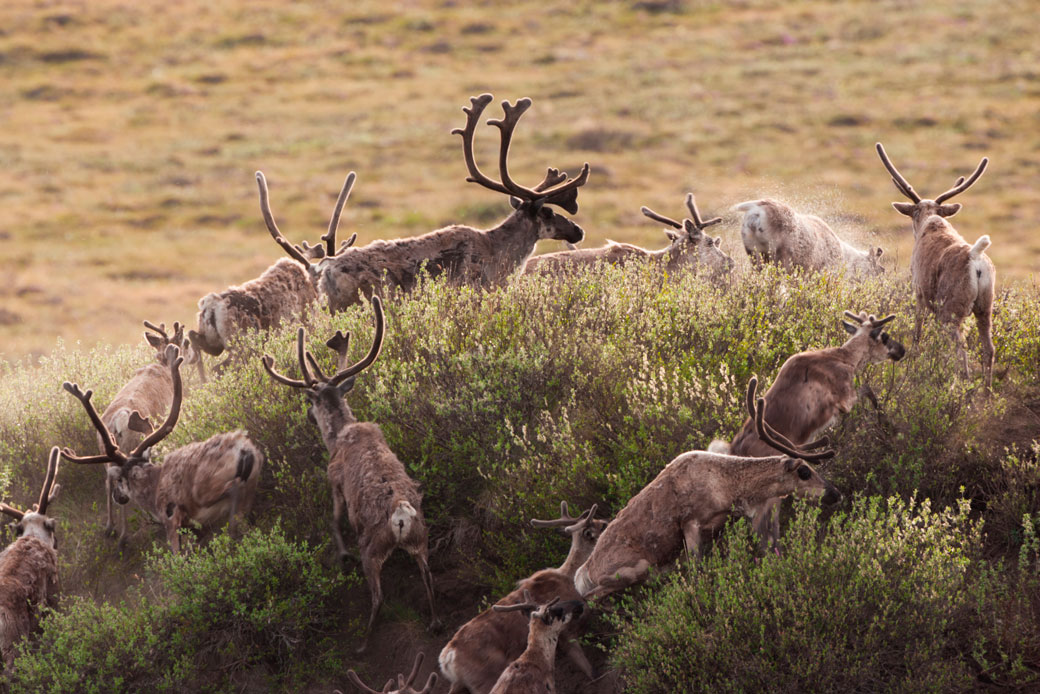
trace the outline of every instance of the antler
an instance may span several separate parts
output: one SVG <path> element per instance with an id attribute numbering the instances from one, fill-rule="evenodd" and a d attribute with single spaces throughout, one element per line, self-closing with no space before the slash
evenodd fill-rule
<path id="1" fill-rule="evenodd" d="M 18 509 L 0 501 L 0 512 L 20 521 L 26 513 Z"/>
<path id="2" fill-rule="evenodd" d="M 579 521 L 584 520 L 594 514 L 597 507 L 596 505 L 589 509 L 581 513 L 579 517 L 571 517 L 569 513 L 569 508 L 566 501 L 561 501 L 560 508 L 560 517 L 553 520 L 545 520 L 531 519 L 532 526 L 540 528 L 547 528 L 569 526 Z"/>
<path id="3" fill-rule="evenodd" d="M 692 192 L 688 192 L 685 199 L 685 203 L 692 216 L 694 224 L 698 230 L 702 230 L 707 227 L 722 222 L 722 218 L 718 217 L 703 221 L 701 217 Z"/>
<path id="4" fill-rule="evenodd" d="M 397 679 L 397 692 L 403 692 L 407 688 L 411 688 L 418 674 L 421 665 L 424 659 L 424 653 L 417 653 L 411 672 L 406 679 L 402 674 L 398 674 Z M 353 684 L 367 694 L 383 694 L 370 688 L 362 682 L 353 669 L 349 669 L 347 674 Z M 428 694 L 436 684 L 438 677 L 436 671 L 431 673 L 424 687 L 416 694 Z M 384 687 L 383 692 L 388 692 L 394 684 L 394 680 L 390 679 Z"/>
<path id="5" fill-rule="evenodd" d="M 935 198 L 935 202 L 939 204 L 971 187 L 975 183 L 985 170 L 988 164 L 988 157 L 983 157 L 976 169 L 966 181 L 962 175 L 956 182 L 954 187 L 943 193 Z"/>
<path id="6" fill-rule="evenodd" d="M 274 380 L 290 387 L 303 388 L 308 388 L 315 385 L 316 381 L 312 378 L 306 368 L 304 342 L 305 331 L 303 327 L 300 327 L 297 332 L 297 355 L 301 370 L 304 379 L 300 380 L 292 379 L 282 375 L 273 368 L 274 360 L 269 354 L 264 354 L 262 358 L 262 362 L 265 369 Z"/>
<path id="7" fill-rule="evenodd" d="M 155 332 L 156 333 L 165 340 L 168 342 L 169 338 L 165 330 L 165 323 L 161 323 L 157 326 L 149 321 L 144 319 L 143 323 L 144 327 Z"/>
<path id="8" fill-rule="evenodd" d="M 37 512 L 41 514 L 46 514 L 47 507 L 53 496 L 51 492 L 58 470 L 59 447 L 53 446 L 50 452 L 48 463 L 47 472 L 37 507 Z"/>
<path id="9" fill-rule="evenodd" d="M 892 314 L 882 319 L 878 319 L 872 315 L 865 315 L 865 311 L 860 314 L 855 314 L 847 310 L 843 313 L 845 317 L 856 322 L 861 325 L 865 322 L 870 322 L 873 328 L 885 325 L 892 321 L 896 318 L 896 314 Z"/>
<path id="10" fill-rule="evenodd" d="M 373 296 L 371 301 L 375 314 L 376 330 L 372 345 L 367 355 L 357 363 L 344 369 L 340 368 L 336 374 L 327 381 L 331 385 L 337 385 L 354 376 L 370 366 L 376 359 L 381 349 L 385 328 L 385 319 L 381 299 L 377 296 Z M 345 353 L 341 353 L 341 363 L 345 357 Z"/>
<path id="11" fill-rule="evenodd" d="M 345 370 L 346 366 L 351 334 L 349 331 L 345 334 L 338 329 L 334 336 L 326 341 L 326 346 L 338 352 L 337 371 Z"/>
<path id="12" fill-rule="evenodd" d="M 68 447 L 62 449 L 62 455 L 74 463 L 90 464 L 106 462 L 121 464 L 125 463 L 127 458 L 119 449 L 110 431 L 101 419 L 91 401 L 93 390 L 88 390 L 84 393 L 76 383 L 64 382 L 62 387 L 79 400 L 85 409 L 92 423 L 100 436 L 105 451 L 105 455 L 82 457 L 78 456 Z"/>
<path id="13" fill-rule="evenodd" d="M 178 419 L 183 395 L 181 378 L 179 368 L 185 357 L 181 356 L 179 347 L 171 344 L 166 347 L 165 354 L 166 360 L 170 367 L 170 371 L 173 384 L 173 399 L 168 416 L 162 426 L 149 435 L 131 452 L 129 457 L 140 457 L 145 451 L 158 443 L 171 433 Z"/>
<path id="14" fill-rule="evenodd" d="M 326 242 L 326 254 L 331 257 L 337 254 L 335 246 L 336 236 L 342 210 L 352 190 L 356 177 L 356 173 L 351 171 L 346 178 L 340 193 L 330 221 L 327 233 L 320 238 Z M 348 242 L 343 246 L 342 250 L 351 245 L 356 237 L 355 233 Z"/>
<path id="15" fill-rule="evenodd" d="M 504 117 L 500 119 L 489 119 L 487 123 L 500 129 L 500 144 L 499 163 L 501 182 L 494 181 L 480 171 L 476 164 L 473 152 L 473 141 L 476 125 L 485 108 L 493 99 L 493 95 L 487 93 L 477 97 L 471 97 L 471 108 L 462 108 L 467 115 L 467 123 L 464 129 L 454 128 L 451 133 L 463 136 L 464 155 L 470 175 L 466 180 L 480 184 L 487 188 L 531 202 L 556 205 L 573 214 L 577 212 L 576 189 L 586 183 L 590 170 L 589 164 L 585 163 L 579 175 L 570 181 L 557 169 L 549 168 L 543 181 L 532 189 L 521 186 L 512 179 L 508 171 L 508 155 L 514 130 L 519 120 L 532 104 L 530 98 L 520 98 L 514 106 L 506 100 L 502 102 Z"/>
<path id="16" fill-rule="evenodd" d="M 523 590 L 523 602 L 510 605 L 493 605 L 492 609 L 497 612 L 505 612 L 518 611 L 526 609 L 535 610 L 544 607 L 542 605 L 534 601 L 529 590 Z M 544 605 L 545 608 L 550 607 L 561 599 L 557 596 Z"/>
<path id="17" fill-rule="evenodd" d="M 311 263 L 300 247 L 292 244 L 282 235 L 275 222 L 270 206 L 268 188 L 265 176 L 260 170 L 255 173 L 258 186 L 261 211 L 270 234 L 278 244 L 287 254 L 306 268 L 310 267 Z"/>
<path id="18" fill-rule="evenodd" d="M 810 461 L 829 459 L 835 455 L 834 451 L 829 449 L 820 453 L 810 454 L 805 452 L 829 445 L 829 437 L 825 436 L 800 448 L 770 426 L 765 420 L 765 398 L 756 398 L 757 384 L 757 376 L 752 376 L 749 382 L 746 401 L 750 416 L 755 421 L 757 434 L 762 441 L 788 455 Z"/>
<path id="19" fill-rule="evenodd" d="M 887 155 L 881 143 L 877 141 L 876 149 L 882 162 L 892 177 L 893 182 L 900 192 L 915 203 L 921 202 L 921 197 L 893 165 Z"/>
<path id="20" fill-rule="evenodd" d="M 642 206 L 640 209 L 643 214 L 649 218 L 668 225 L 681 230 L 683 226 L 680 222 L 655 212 L 646 206 Z"/>

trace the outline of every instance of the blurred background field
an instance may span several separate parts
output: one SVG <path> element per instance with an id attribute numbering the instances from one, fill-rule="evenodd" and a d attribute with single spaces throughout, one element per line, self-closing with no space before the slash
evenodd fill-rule
<path id="1" fill-rule="evenodd" d="M 954 222 L 969 241 L 989 232 L 1001 283 L 1028 282 L 1040 263 L 1040 54 L 1032 2 L 704 2 L 673 0 L 514 3 L 432 2 L 65 2 L 17 0 L 0 4 L 0 357 L 9 360 L 49 352 L 58 336 L 88 344 L 138 341 L 141 319 L 194 321 L 195 303 L 205 293 L 253 278 L 280 255 L 259 218 L 253 171 L 268 175 L 274 211 L 289 238 L 317 240 L 346 172 L 356 169 L 359 179 L 343 220 L 344 232 L 358 231 L 360 242 L 423 233 L 453 221 L 486 227 L 507 214 L 505 197 L 466 183 L 460 141 L 448 131 L 462 124 L 468 97 L 490 90 L 498 100 L 529 96 L 535 101 L 513 141 L 512 168 L 521 181 L 538 181 L 549 165 L 575 172 L 585 160 L 593 166 L 576 218 L 593 246 L 609 238 L 660 247 L 664 236 L 638 212 L 641 204 L 677 217 L 685 191 L 692 189 L 706 214 L 725 214 L 724 247 L 742 257 L 736 216 L 725 210 L 743 199 L 770 194 L 825 217 L 858 244 L 879 243 L 888 250 L 888 267 L 907 267 L 911 240 L 908 221 L 888 206 L 898 196 L 871 147 L 879 139 L 920 192 L 935 196 L 987 155 L 992 163 Z M 478 157 L 493 171 L 498 131 L 483 127 L 477 137 Z"/>

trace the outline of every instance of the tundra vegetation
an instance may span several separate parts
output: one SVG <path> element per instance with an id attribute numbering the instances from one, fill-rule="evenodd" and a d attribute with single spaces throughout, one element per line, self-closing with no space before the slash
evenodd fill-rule
<path id="1" fill-rule="evenodd" d="M 297 392 L 272 381 L 258 363 L 265 352 L 282 365 L 297 361 L 293 325 L 267 335 L 246 333 L 235 346 L 244 355 L 218 380 L 199 385 L 190 369 L 179 425 L 155 450 L 156 461 L 181 445 L 241 426 L 266 457 L 250 521 L 254 527 L 237 543 L 222 534 L 185 559 L 168 555 L 162 535 L 139 511 L 129 519 L 132 540 L 121 556 L 104 534 L 98 466 L 64 465 L 58 532 L 64 601 L 14 666 L 15 689 L 58 691 L 72 682 L 145 682 L 158 691 L 294 686 L 310 681 L 347 691 L 349 666 L 370 682 L 407 669 L 416 649 L 426 651 L 426 674 L 453 630 L 512 589 L 517 578 L 565 561 L 569 539 L 530 527 L 530 517 L 555 518 L 561 498 L 611 519 L 672 457 L 738 431 L 746 416 L 746 383 L 756 373 L 766 391 L 790 354 L 843 342 L 843 310 L 868 305 L 880 315 L 911 316 L 914 301 L 906 270 L 853 284 L 832 275 L 788 275 L 771 266 L 719 287 L 703 276 L 663 277 L 651 266 L 599 267 L 571 279 L 529 276 L 492 292 L 430 280 L 385 306 L 387 329 L 380 354 L 349 395 L 357 418 L 379 423 L 388 444 L 422 488 L 435 586 L 448 630 L 424 635 L 424 588 L 407 556 L 389 562 L 383 572 L 387 602 L 365 659 L 355 655 L 371 603 L 356 560 L 348 558 L 345 584 L 337 548 L 327 541 L 333 502 L 323 466 L 327 455 Z M 598 674 L 614 670 L 635 691 L 696 688 L 675 663 L 675 651 L 712 666 L 704 682 L 743 681 L 741 672 L 781 672 L 793 691 L 815 672 L 836 691 L 876 687 L 880 670 L 889 689 L 957 691 L 986 683 L 1035 687 L 1038 665 L 1040 474 L 1037 438 L 1040 337 L 1034 326 L 1040 295 L 1029 285 L 1003 289 L 995 299 L 996 364 L 993 389 L 987 396 L 979 373 L 965 380 L 942 327 L 931 321 L 900 362 L 872 365 L 857 377 L 876 394 L 878 410 L 864 398 L 828 432 L 837 456 L 818 468 L 848 498 L 835 512 L 797 506 L 783 518 L 783 556 L 759 557 L 742 523 L 729 526 L 694 571 L 679 570 L 610 611 L 619 626 L 592 619 L 585 649 Z M 105 402 L 154 351 L 141 344 L 85 350 L 61 345 L 37 365 L 4 363 L 0 399 L 0 438 L 7 499 L 24 504 L 38 493 L 50 442 L 89 451 L 97 442 L 80 404 L 60 389 L 63 379 L 90 382 Z M 362 346 L 374 340 L 371 308 L 361 304 L 336 315 L 309 315 L 308 346 L 324 374 L 339 368 L 338 354 L 322 347 L 322 336 L 349 330 Z M 210 612 L 202 588 L 172 577 L 197 575 L 200 586 L 225 573 L 244 583 L 237 607 Z M 234 620 L 303 594 L 307 605 L 269 619 L 293 633 L 269 638 Z M 566 658 L 557 658 L 559 691 L 575 691 L 588 680 Z M 681 601 L 692 616 L 671 628 L 667 600 Z M 177 609 L 200 612 L 182 639 Z M 861 652 L 876 654 L 877 668 L 847 666 Z M 293 568 L 256 556 L 260 551 L 295 557 Z M 924 645 L 891 651 L 876 646 L 891 640 Z M 884 328 L 900 335 L 910 320 L 896 318 Z M 791 662 L 790 653 L 804 653 L 807 671 Z M 755 650 L 749 637 L 768 638 L 770 647 Z M 645 680 L 647 669 L 666 679 Z"/>

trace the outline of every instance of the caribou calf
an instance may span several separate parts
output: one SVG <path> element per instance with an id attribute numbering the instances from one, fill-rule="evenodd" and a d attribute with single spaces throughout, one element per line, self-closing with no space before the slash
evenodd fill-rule
<path id="1" fill-rule="evenodd" d="M 553 274 L 562 275 L 573 273 L 578 267 L 586 267 L 602 262 L 622 266 L 633 260 L 647 260 L 659 264 L 668 274 L 707 268 L 714 280 L 722 277 L 732 269 L 734 262 L 721 248 L 721 237 L 710 237 L 703 229 L 723 221 L 717 217 L 703 222 L 693 196 L 690 192 L 685 199 L 692 218 L 684 219 L 682 223 L 657 213 L 644 206 L 641 210 L 645 216 L 668 225 L 671 229 L 666 229 L 665 233 L 671 242 L 668 247 L 655 251 L 650 251 L 634 245 L 608 241 L 608 245 L 597 249 L 574 249 L 531 257 L 524 266 L 523 274 Z"/>
<path id="2" fill-rule="evenodd" d="M 877 246 L 862 252 L 845 242 L 819 217 L 796 212 L 786 204 L 770 199 L 762 199 L 738 204 L 731 208 L 745 213 L 741 229 L 741 237 L 746 251 L 755 266 L 766 262 L 774 262 L 790 270 L 797 268 L 818 271 L 843 265 L 855 272 L 870 275 L 882 274 L 885 270 L 879 261 L 884 251 Z"/>
<path id="3" fill-rule="evenodd" d="M 683 550 L 692 558 L 700 557 L 702 541 L 721 529 L 734 508 L 754 522 L 777 498 L 793 494 L 821 498 L 825 504 L 837 503 L 842 495 L 807 463 L 830 458 L 835 452 L 828 450 L 811 454 L 786 445 L 772 436 L 764 425 L 765 401 L 760 399 L 754 405 L 759 436 L 785 455 L 762 457 L 741 457 L 702 451 L 686 452 L 670 462 L 655 479 L 632 498 L 605 530 L 589 558 L 579 569 L 575 577 L 576 589 L 586 598 L 608 594 L 645 580 L 653 568 L 662 568 L 674 561 Z M 754 399 L 755 378 L 748 386 L 749 399 Z"/>
<path id="4" fill-rule="evenodd" d="M 514 104 L 503 102 L 504 119 L 487 121 L 500 130 L 499 166 L 501 181 L 495 181 L 479 170 L 474 157 L 473 142 L 476 126 L 484 110 L 493 98 L 490 93 L 471 98 L 471 107 L 463 109 L 467 116 L 466 127 L 451 132 L 462 136 L 464 156 L 470 175 L 466 180 L 510 197 L 514 212 L 493 229 L 482 230 L 462 225 L 453 225 L 418 236 L 388 241 L 375 241 L 364 247 L 335 250 L 334 232 L 322 237 L 326 242 L 326 252 L 313 264 L 300 247 L 290 244 L 278 229 L 269 205 L 266 180 L 261 172 L 257 172 L 261 209 L 269 231 L 277 243 L 295 260 L 306 267 L 327 300 L 330 311 L 338 312 L 391 286 L 409 292 L 423 269 L 431 276 L 446 274 L 453 282 L 488 287 L 501 285 L 527 261 L 540 239 L 555 239 L 578 244 L 584 237 L 584 231 L 575 223 L 553 211 L 550 205 L 577 214 L 577 189 L 588 180 L 589 168 L 587 162 L 578 176 L 570 180 L 557 169 L 549 168 L 543 181 L 531 189 L 520 185 L 510 177 L 507 160 L 514 128 L 533 102 L 525 97 Z"/>
<path id="5" fill-rule="evenodd" d="M 488 694 L 509 664 L 523 653 L 528 638 L 528 620 L 516 612 L 494 609 L 500 606 L 508 606 L 531 601 L 524 596 L 533 595 L 535 600 L 545 602 L 554 597 L 582 600 L 574 587 L 574 574 L 590 555 L 598 538 L 608 524 L 595 518 L 595 505 L 576 518 L 570 517 L 566 502 L 561 502 L 561 517 L 554 520 L 531 520 L 535 527 L 560 528 L 571 537 L 571 548 L 564 563 L 557 569 L 544 569 L 519 582 L 514 590 L 497 602 L 493 608 L 484 611 L 462 626 L 442 650 L 439 657 L 440 668 L 451 684 L 450 694 L 467 691 L 471 694 Z M 593 669 L 575 638 L 581 626 L 576 620 L 561 637 L 559 646 L 573 663 L 589 678 L 593 678 Z"/>
<path id="6" fill-rule="evenodd" d="M 55 498 L 60 487 L 54 483 L 58 470 L 59 449 L 55 446 L 50 452 L 45 480 L 38 502 L 30 511 L 24 511 L 0 502 L 0 512 L 15 519 L 17 539 L 0 553 L 0 653 L 5 668 L 9 669 L 15 658 L 15 644 L 36 630 L 38 623 L 38 607 L 41 603 L 51 608 L 56 607 L 59 588 L 55 531 L 57 523 L 47 515 L 47 507 Z"/>
<path id="7" fill-rule="evenodd" d="M 401 546 L 418 562 L 431 613 L 431 630 L 439 624 L 435 613 L 432 575 L 428 565 L 428 532 L 421 509 L 421 496 L 417 483 L 409 477 L 402 463 L 391 451 L 378 424 L 358 421 L 344 399 L 352 388 L 357 375 L 374 363 L 381 348 L 385 327 L 382 305 L 378 297 L 372 298 L 376 319 L 376 332 L 370 352 L 360 361 L 350 366 L 348 360 L 349 336 L 338 332 L 325 344 L 339 353 L 339 365 L 336 374 L 326 377 L 309 351 L 304 348 L 304 329 L 300 327 L 297 337 L 297 356 L 303 380 L 292 379 L 275 372 L 273 357 L 264 354 L 262 364 L 274 380 L 288 386 L 302 389 L 310 404 L 308 415 L 317 425 L 330 455 L 327 472 L 332 491 L 333 507 L 333 534 L 341 559 L 348 554 L 341 530 L 341 521 L 344 508 L 357 537 L 361 552 L 362 567 L 371 592 L 372 604 L 365 641 L 359 650 L 365 649 L 383 599 L 381 584 L 382 566 L 393 550 Z"/>
<path id="8" fill-rule="evenodd" d="M 986 169 L 989 159 L 984 157 L 969 178 L 959 177 L 953 187 L 932 200 L 922 198 L 892 164 L 880 142 L 875 147 L 898 191 L 910 199 L 912 203 L 894 202 L 892 207 L 902 214 L 911 217 L 914 241 L 911 259 L 912 282 L 916 300 L 915 325 L 915 341 L 919 340 L 925 311 L 931 311 L 948 330 L 966 375 L 969 373 L 966 351 L 961 326 L 970 313 L 975 316 L 981 348 L 983 372 L 987 387 L 991 387 L 994 350 L 991 331 L 993 302 L 996 279 L 995 267 L 985 252 L 991 244 L 990 237 L 984 234 L 973 244 L 969 244 L 947 220 L 961 209 L 960 203 L 944 204 L 947 200 L 970 188 Z"/>
<path id="9" fill-rule="evenodd" d="M 505 669 L 489 694 L 531 694 L 535 692 L 545 692 L 550 693 L 555 691 L 554 667 L 556 647 L 561 633 L 570 623 L 583 615 L 586 606 L 582 600 L 573 600 L 562 602 L 556 597 L 544 604 L 535 603 L 528 592 L 523 603 L 508 606 L 494 605 L 493 610 L 500 612 L 518 611 L 529 619 L 527 646 L 523 653 Z"/>
<path id="10" fill-rule="evenodd" d="M 165 422 L 128 453 L 121 449 L 91 402 L 92 391 L 83 392 L 78 385 L 66 382 L 62 386 L 80 401 L 101 438 L 105 452 L 98 456 L 78 457 L 72 449 L 64 448 L 61 455 L 75 463 L 86 464 L 111 463 L 107 473 L 111 479 L 112 495 L 117 504 L 124 505 L 132 500 L 164 526 L 171 549 L 176 554 L 180 552 L 179 530 L 190 522 L 200 525 L 205 532 L 228 518 L 230 532 L 234 535 L 236 515 L 247 513 L 252 504 L 263 456 L 243 430 L 218 434 L 204 441 L 187 445 L 168 453 L 160 466 L 149 461 L 150 449 L 171 433 L 178 419 L 182 400 L 180 369 L 183 358 L 174 344 L 165 348 L 173 386 L 173 400 Z"/>

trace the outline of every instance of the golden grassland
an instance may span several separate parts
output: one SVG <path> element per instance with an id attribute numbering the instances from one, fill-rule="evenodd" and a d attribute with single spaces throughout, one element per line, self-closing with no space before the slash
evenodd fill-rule
<path id="1" fill-rule="evenodd" d="M 125 342 L 139 339 L 141 319 L 193 322 L 198 297 L 256 276 L 280 255 L 259 216 L 253 171 L 265 171 L 281 228 L 294 241 L 318 239 L 348 170 L 359 176 L 340 234 L 359 233 L 359 243 L 425 232 L 447 223 L 492 224 L 509 210 L 504 197 L 466 182 L 460 142 L 449 130 L 462 125 L 468 97 L 490 90 L 498 100 L 530 96 L 535 104 L 517 131 L 511 161 L 518 180 L 536 182 L 549 164 L 574 172 L 587 160 L 593 167 L 576 219 L 588 232 L 587 246 L 609 238 L 657 247 L 664 241 L 658 227 L 639 214 L 641 204 L 678 217 L 685 191 L 694 190 L 705 214 L 725 214 L 724 245 L 733 256 L 743 255 L 732 203 L 770 194 L 822 215 L 860 243 L 879 242 L 889 250 L 889 263 L 906 267 L 911 243 L 908 221 L 888 205 L 899 198 L 872 149 L 882 139 L 897 164 L 922 194 L 934 196 L 988 155 L 991 169 L 961 201 L 966 207 L 954 221 L 968 240 L 991 233 L 993 258 L 1003 281 L 1026 281 L 1039 265 L 1040 55 L 1031 2 L 980 3 L 906 0 L 875 2 L 452 2 L 166 2 L 14 0 L 0 5 L 0 356 L 9 360 L 50 350 L 56 338 Z M 484 168 L 494 172 L 497 130 L 481 127 L 476 147 Z"/>

